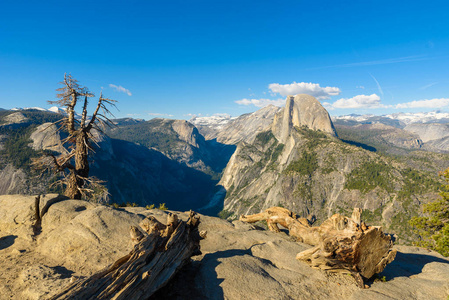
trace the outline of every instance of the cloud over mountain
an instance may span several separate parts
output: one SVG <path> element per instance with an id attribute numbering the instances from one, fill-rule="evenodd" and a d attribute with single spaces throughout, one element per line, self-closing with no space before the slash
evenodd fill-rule
<path id="1" fill-rule="evenodd" d="M 330 106 L 333 108 L 345 108 L 343 109 L 350 108 L 380 108 L 385 107 L 381 102 L 381 101 L 380 97 L 376 94 L 373 94 L 369 95 L 358 95 L 351 98 L 343 98 L 336 101 Z"/>
<path id="2" fill-rule="evenodd" d="M 407 108 L 440 108 L 449 106 L 449 98 L 437 98 L 433 99 L 417 100 L 414 101 L 403 103 L 398 104 L 394 106 L 394 107 L 398 109 Z"/>
<path id="3" fill-rule="evenodd" d="M 307 94 L 313 96 L 319 100 L 328 99 L 332 96 L 340 95 L 341 90 L 337 87 L 321 87 L 318 83 L 294 82 L 290 84 L 283 84 L 275 83 L 269 84 L 269 88 L 273 93 L 277 93 L 283 96 L 301 94 Z"/>

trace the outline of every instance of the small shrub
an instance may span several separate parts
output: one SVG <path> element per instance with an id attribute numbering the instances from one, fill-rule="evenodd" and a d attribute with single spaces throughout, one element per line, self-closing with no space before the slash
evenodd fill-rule
<path id="1" fill-rule="evenodd" d="M 386 276 L 382 276 L 379 274 L 375 274 L 374 277 L 374 281 L 377 282 L 387 282 Z"/>
<path id="2" fill-rule="evenodd" d="M 168 210 L 168 208 L 167 208 L 165 203 L 161 203 L 161 205 L 160 203 L 158 209 L 161 210 Z"/>

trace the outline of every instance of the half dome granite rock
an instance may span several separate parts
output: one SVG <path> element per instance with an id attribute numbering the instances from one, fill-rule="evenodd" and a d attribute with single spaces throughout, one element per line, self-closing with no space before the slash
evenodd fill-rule
<path id="1" fill-rule="evenodd" d="M 181 269 L 172 281 L 158 292 L 157 297 L 175 299 L 374 299 L 446 299 L 449 294 L 449 260 L 434 252 L 415 247 L 397 247 L 397 257 L 379 276 L 385 276 L 386 282 L 376 281 L 367 289 L 359 289 L 351 276 L 329 273 L 311 268 L 306 264 L 295 259 L 297 253 L 310 248 L 305 244 L 295 242 L 284 233 L 276 234 L 239 221 L 229 222 L 218 218 L 202 216 L 199 231 L 208 230 L 207 238 L 200 242 L 202 255 L 193 257 L 191 263 Z M 137 226 L 146 216 L 152 216 L 164 223 L 168 211 L 150 210 L 140 207 L 130 207 L 118 209 L 77 200 L 54 200 L 58 195 L 47 195 L 41 198 L 51 204 L 42 216 L 41 224 L 36 231 L 36 217 L 35 196 L 8 195 L 0 197 L 0 285 L 0 299 L 47 299 L 78 278 L 88 276 L 109 265 L 130 251 L 133 245 L 129 235 L 129 226 Z M 177 213 L 182 220 L 187 219 L 189 213 Z"/>
<path id="2" fill-rule="evenodd" d="M 313 130 L 320 130 L 333 136 L 337 135 L 329 114 L 317 99 L 312 96 L 305 94 L 299 94 L 295 96 L 288 96 L 286 102 L 285 108 L 275 115 L 272 127 L 273 134 L 281 143 L 285 143 L 287 139 L 291 134 L 291 130 L 295 127 L 305 126 Z"/>

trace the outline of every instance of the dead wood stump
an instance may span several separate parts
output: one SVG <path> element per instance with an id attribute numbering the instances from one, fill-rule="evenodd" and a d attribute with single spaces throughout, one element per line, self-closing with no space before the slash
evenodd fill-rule
<path id="1" fill-rule="evenodd" d="M 184 264 L 189 261 L 191 256 L 201 254 L 199 247 L 200 239 L 205 238 L 206 232 L 198 233 L 199 218 L 192 210 L 187 222 L 178 220 L 178 216 L 170 213 L 167 217 L 167 225 L 162 224 L 152 217 L 143 220 L 140 225 L 147 234 L 143 234 L 137 227 L 131 226 L 130 236 L 136 244 L 130 253 L 99 272 L 87 278 L 76 281 L 59 294 L 51 299 L 147 299 L 167 283 Z"/>
<path id="2" fill-rule="evenodd" d="M 296 258 L 306 262 L 312 267 L 329 271 L 346 271 L 354 275 L 359 285 L 363 287 L 363 280 L 371 278 L 374 274 L 379 273 L 384 269 L 386 265 L 394 260 L 397 251 L 392 249 L 393 243 L 390 237 L 382 232 L 381 226 L 367 226 L 361 219 L 361 209 L 355 208 L 351 218 L 336 214 L 325 221 L 318 227 L 311 227 L 304 218 L 297 218 L 294 213 L 284 208 L 272 207 L 259 214 L 251 215 L 242 215 L 239 220 L 252 223 L 262 220 L 267 220 L 268 228 L 272 231 L 279 232 L 278 224 L 288 229 L 290 235 L 295 237 L 300 241 L 316 247 L 297 253 Z"/>

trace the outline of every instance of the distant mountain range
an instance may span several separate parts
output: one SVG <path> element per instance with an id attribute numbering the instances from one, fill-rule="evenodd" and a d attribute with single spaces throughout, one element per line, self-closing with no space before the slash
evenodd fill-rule
<path id="1" fill-rule="evenodd" d="M 444 112 L 436 110 L 438 111 L 411 113 L 396 113 L 377 116 L 372 114 L 358 115 L 360 114 L 353 114 L 338 116 L 332 116 L 331 118 L 333 122 L 354 121 L 360 123 L 390 123 L 386 125 L 395 124 L 395 127 L 401 128 L 413 123 L 449 123 L 449 113 Z M 227 124 L 240 117 L 232 117 L 228 115 L 221 115 L 220 114 L 207 117 L 193 117 L 188 121 L 198 127 L 205 127 L 221 129 Z"/>
<path id="2" fill-rule="evenodd" d="M 406 113 L 402 112 L 382 115 L 364 114 L 365 115 L 353 114 L 338 116 L 332 116 L 331 118 L 333 122 L 353 121 L 361 123 L 380 123 L 388 125 L 396 124 L 396 127 L 402 128 L 409 124 L 418 123 L 449 123 L 449 113 L 438 110 L 430 112 Z M 188 121 L 193 124 L 198 128 L 210 128 L 214 130 L 219 130 L 224 129 L 227 124 L 245 116 L 253 115 L 255 113 L 249 113 L 237 117 L 233 117 L 227 114 L 217 114 L 210 116 L 194 116 Z M 16 108 L 12 108 L 11 111 L 33 110 L 46 111 L 58 113 L 63 113 L 64 110 L 54 105 L 53 107 L 46 109 L 39 107 Z M 261 109 L 262 110 L 278 110 L 281 108 L 270 105 Z M 131 120 L 144 121 L 143 119 L 124 118 L 119 120 Z M 8 109 L 0 108 L 0 112 Z M 259 111 L 254 112 L 260 115 L 260 110 Z"/>
<path id="3" fill-rule="evenodd" d="M 21 111 L 32 110 L 45 111 L 57 113 L 61 113 L 65 111 L 59 107 L 55 106 L 52 107 L 48 109 L 46 109 L 39 107 L 35 107 L 17 108 L 18 107 L 10 109 L 13 111 Z M 1 108 L 0 108 L 0 110 L 6 110 Z"/>
<path id="4" fill-rule="evenodd" d="M 449 113 L 438 111 L 433 111 L 431 112 L 407 113 L 396 113 L 378 116 L 370 114 L 364 115 L 351 114 L 342 116 L 332 117 L 333 121 L 354 121 L 362 123 L 382 123 L 384 124 L 389 122 L 388 119 L 392 120 L 390 124 L 397 124 L 396 128 L 397 127 L 403 127 L 409 124 L 416 123 L 449 123 Z"/>
<path id="5" fill-rule="evenodd" d="M 274 205 L 280 205 L 301 214 L 315 213 L 321 220 L 336 212 L 350 213 L 355 205 L 365 209 L 364 218 L 402 235 L 406 241 L 410 234 L 406 220 L 419 213 L 419 204 L 435 199 L 439 183 L 437 172 L 449 166 L 449 127 L 445 123 L 449 118 L 449 114 L 438 112 L 415 114 L 398 114 L 381 116 L 365 115 L 353 115 L 330 118 L 327 112 L 315 98 L 303 95 L 287 97 L 285 108 L 268 106 L 255 112 L 237 117 L 224 115 L 209 117 L 195 117 L 188 122 L 184 120 L 154 119 L 148 121 L 130 118 L 114 119 L 116 127 L 107 131 L 107 136 L 100 136 L 99 145 L 91 160 L 91 174 L 105 181 L 111 195 L 111 202 L 144 205 L 164 203 L 171 209 L 180 210 L 194 209 L 207 214 L 218 214 L 225 218 L 235 219 L 240 213 L 254 213 Z M 56 109 L 29 108 L 0 111 L 0 194 L 23 193 L 33 194 L 47 192 L 52 177 L 37 178 L 30 165 L 30 159 L 41 154 L 41 150 L 65 151 L 61 144 L 63 133 L 55 134 L 55 129 L 45 124 L 62 118 Z"/>

